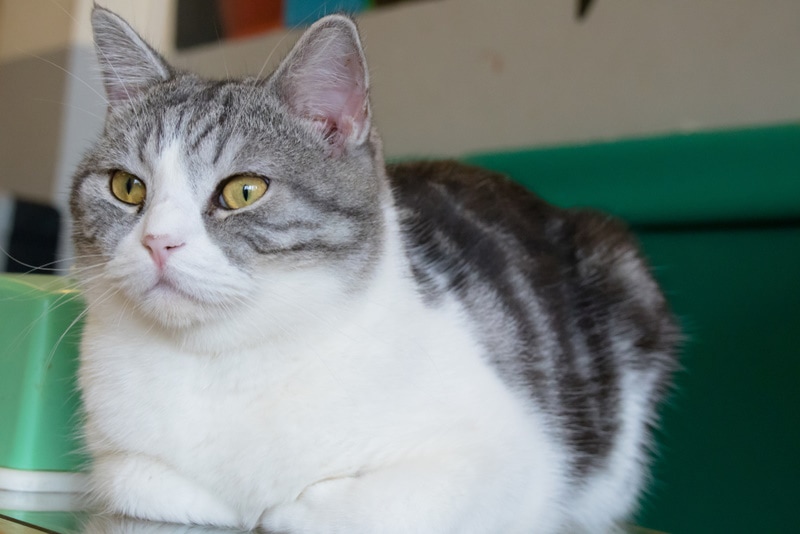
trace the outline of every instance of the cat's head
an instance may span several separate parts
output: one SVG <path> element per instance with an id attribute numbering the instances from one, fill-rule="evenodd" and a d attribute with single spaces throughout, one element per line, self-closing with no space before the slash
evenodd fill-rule
<path id="1" fill-rule="evenodd" d="M 352 291 L 370 273 L 381 250 L 384 227 L 382 208 L 388 197 L 378 139 L 372 129 L 365 58 L 354 22 L 343 16 L 328 16 L 310 27 L 278 69 L 266 79 L 211 81 L 174 69 L 119 16 L 97 6 L 92 13 L 94 36 L 109 104 L 103 135 L 85 157 L 74 178 L 71 201 L 78 274 L 91 304 L 107 298 L 120 300 L 135 313 L 170 328 L 202 324 L 237 309 L 272 305 L 269 300 L 289 306 L 311 294 L 309 302 L 340 291 Z"/>

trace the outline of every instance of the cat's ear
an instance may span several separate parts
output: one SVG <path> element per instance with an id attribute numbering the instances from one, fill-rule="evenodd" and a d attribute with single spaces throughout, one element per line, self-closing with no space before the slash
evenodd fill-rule
<path id="1" fill-rule="evenodd" d="M 311 121 L 315 128 L 319 128 L 329 143 L 339 151 L 349 145 L 360 145 L 368 139 L 371 125 L 369 98 L 369 81 L 365 57 L 356 25 L 350 18 L 340 15 L 331 15 L 321 19 L 308 29 L 276 71 L 270 81 L 276 89 L 278 96 L 297 116 Z"/>
<path id="2" fill-rule="evenodd" d="M 95 5 L 91 18 L 95 45 L 109 104 L 113 106 L 127 101 L 133 98 L 150 85 L 167 80 L 172 77 L 172 70 L 165 60 L 144 41 L 127 22 L 113 12 Z"/>

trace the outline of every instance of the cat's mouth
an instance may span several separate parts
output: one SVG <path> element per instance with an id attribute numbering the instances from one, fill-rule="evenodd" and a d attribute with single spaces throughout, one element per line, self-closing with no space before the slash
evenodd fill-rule
<path id="1" fill-rule="evenodd" d="M 163 325 L 172 328 L 186 327 L 195 324 L 202 323 L 215 316 L 216 308 L 213 302 L 184 283 L 177 282 L 166 277 L 162 276 L 145 290 L 138 293 L 136 299 L 140 310 Z"/>
<path id="2" fill-rule="evenodd" d="M 203 304 L 204 302 L 197 294 L 188 291 L 179 284 L 171 280 L 168 277 L 162 276 L 149 288 L 148 292 L 150 295 L 160 297 L 180 297 L 182 298 L 198 304 Z"/>

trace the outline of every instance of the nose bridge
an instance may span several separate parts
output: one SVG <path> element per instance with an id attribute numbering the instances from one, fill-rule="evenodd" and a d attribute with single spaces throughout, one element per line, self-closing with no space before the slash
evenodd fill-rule
<path id="1" fill-rule="evenodd" d="M 196 224 L 196 219 L 199 215 L 194 197 L 194 193 L 189 185 L 180 156 L 179 144 L 175 143 L 165 149 L 155 170 L 152 190 L 148 192 L 148 204 L 145 210 L 142 229 L 142 238 L 149 236 L 172 236 L 179 237 L 186 236 Z"/>
<path id="2" fill-rule="evenodd" d="M 181 235 L 187 232 L 189 225 L 189 218 L 191 215 L 186 208 L 186 204 L 171 198 L 167 198 L 156 202 L 149 206 L 145 215 L 142 231 L 143 236 L 156 236 Z"/>

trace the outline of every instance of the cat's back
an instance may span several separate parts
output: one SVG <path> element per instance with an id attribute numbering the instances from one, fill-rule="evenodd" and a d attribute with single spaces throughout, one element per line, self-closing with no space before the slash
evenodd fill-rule
<path id="1" fill-rule="evenodd" d="M 504 299 L 513 299 L 522 285 L 532 285 L 544 300 L 561 300 L 583 287 L 602 286 L 603 291 L 592 296 L 593 301 L 606 296 L 608 306 L 616 300 L 639 299 L 644 306 L 666 311 L 665 304 L 633 237 L 622 222 L 608 215 L 592 210 L 562 209 L 548 203 L 502 174 L 452 161 L 432 161 L 391 165 L 387 169 L 392 186 L 407 250 L 415 276 L 427 297 L 433 299 L 443 292 L 454 292 L 464 297 L 477 285 L 483 286 Z"/>
<path id="2" fill-rule="evenodd" d="M 656 350 L 658 334 L 675 334 L 667 304 L 634 237 L 621 221 L 604 213 L 587 209 L 564 209 L 551 205 L 504 175 L 453 161 L 431 161 L 388 165 L 387 172 L 392 186 L 406 248 L 414 275 L 425 298 L 434 301 L 445 293 L 451 293 L 468 302 L 487 292 L 506 303 L 506 312 L 514 311 L 513 301 L 540 301 L 544 315 L 558 315 L 566 305 L 569 315 L 606 315 L 612 310 L 617 319 L 634 322 L 639 333 L 650 335 L 638 340 L 637 347 Z M 667 348 L 676 340 L 665 338 Z"/>
<path id="3" fill-rule="evenodd" d="M 576 475 L 590 475 L 620 448 L 626 424 L 624 413 L 629 399 L 648 413 L 663 396 L 676 363 L 674 353 L 679 333 L 665 300 L 631 234 L 621 222 L 607 215 L 589 210 L 570 210 L 554 207 L 502 175 L 452 161 L 396 164 L 387 169 L 413 274 L 422 295 L 433 307 L 441 299 L 454 298 L 464 305 L 487 356 L 505 382 L 520 389 L 536 401 L 540 407 L 561 421 L 561 435 L 566 445 L 575 452 L 573 466 Z M 640 435 L 629 444 L 639 452 L 646 440 Z"/>
<path id="4" fill-rule="evenodd" d="M 400 216 L 400 220 L 415 277 L 428 291 L 428 297 L 440 291 L 458 289 L 466 283 L 466 278 L 481 278 L 483 274 L 495 279 L 512 265 L 529 266 L 529 255 L 542 256 L 558 255 L 558 248 L 564 245 L 563 236 L 567 213 L 550 205 L 503 175 L 453 161 L 427 161 L 389 165 L 387 170 Z M 440 282 L 448 281 L 446 286 L 432 285 L 435 277 Z"/>

